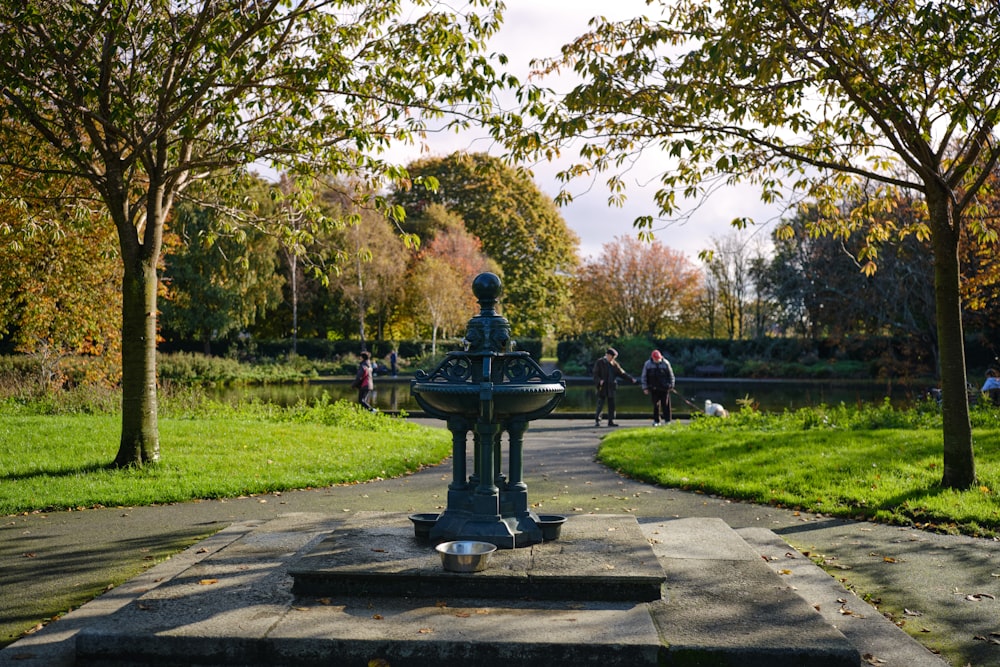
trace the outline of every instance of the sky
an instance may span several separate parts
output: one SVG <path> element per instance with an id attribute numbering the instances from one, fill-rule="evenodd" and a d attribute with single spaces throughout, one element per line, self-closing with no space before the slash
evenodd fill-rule
<path id="1" fill-rule="evenodd" d="M 506 54 L 510 60 L 509 69 L 523 81 L 526 77 L 531 59 L 557 56 L 561 46 L 586 31 L 590 17 L 601 15 L 613 20 L 629 18 L 651 11 L 658 12 L 657 7 L 649 8 L 643 0 L 507 0 L 503 27 L 491 45 L 492 49 Z M 574 201 L 559 208 L 568 225 L 580 238 L 580 256 L 598 257 L 604 244 L 622 236 L 638 234 L 631 222 L 639 215 L 658 214 L 653 201 L 654 187 L 643 185 L 664 169 L 665 159 L 649 154 L 629 176 L 625 207 L 609 207 L 602 178 L 592 186 L 583 180 L 571 183 L 569 189 L 574 195 Z M 729 224 L 736 217 L 749 216 L 763 223 L 774 219 L 781 211 L 760 203 L 758 194 L 749 187 L 733 187 L 717 192 L 705 202 L 685 204 L 682 213 L 691 214 L 683 221 L 657 226 L 655 236 L 662 244 L 682 253 L 697 264 L 699 252 L 711 247 L 713 239 L 737 233 Z M 429 137 L 427 149 L 430 155 L 446 155 L 457 150 L 502 154 L 487 137 L 470 133 L 457 136 L 453 134 Z M 538 188 L 554 198 L 562 186 L 555 176 L 562 165 L 542 163 L 531 166 Z M 748 232 L 740 232 L 740 239 L 769 238 L 771 226 L 763 225 Z M 413 159 L 421 154 L 413 147 L 410 154 L 405 159 Z M 546 78 L 546 85 L 555 86 L 559 83 Z"/>

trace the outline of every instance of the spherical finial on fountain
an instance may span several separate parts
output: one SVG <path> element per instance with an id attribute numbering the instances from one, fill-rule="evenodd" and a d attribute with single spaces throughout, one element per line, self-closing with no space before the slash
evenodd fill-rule
<path id="1" fill-rule="evenodd" d="M 480 305 L 483 314 L 490 314 L 494 312 L 496 304 L 502 291 L 502 284 L 500 278 L 494 274 L 487 271 L 476 276 L 472 284 L 472 290 Z"/>

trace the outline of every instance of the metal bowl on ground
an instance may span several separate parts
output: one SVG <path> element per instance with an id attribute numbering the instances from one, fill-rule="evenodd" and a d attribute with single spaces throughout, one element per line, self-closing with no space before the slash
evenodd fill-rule
<path id="1" fill-rule="evenodd" d="M 445 570 L 453 572 L 477 572 L 486 569 L 490 555 L 497 549 L 496 545 L 490 543 L 477 541 L 451 541 L 439 544 L 435 548 L 441 555 L 442 564 Z"/>
<path id="2" fill-rule="evenodd" d="M 417 539 L 429 539 L 431 529 L 435 524 L 440 515 L 437 513 L 420 513 L 410 515 L 409 518 L 414 526 L 414 534 Z"/>
<path id="3" fill-rule="evenodd" d="M 566 516 L 560 515 L 539 515 L 536 523 L 542 531 L 542 536 L 544 541 L 548 541 L 557 539 L 561 533 L 561 529 L 567 518 Z"/>

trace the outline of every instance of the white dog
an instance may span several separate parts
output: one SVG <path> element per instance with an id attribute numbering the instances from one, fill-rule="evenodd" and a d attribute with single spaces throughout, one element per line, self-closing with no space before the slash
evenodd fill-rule
<path id="1" fill-rule="evenodd" d="M 712 402 L 710 399 L 706 399 L 705 404 L 705 414 L 708 416 L 728 417 L 728 411 L 721 404 Z"/>

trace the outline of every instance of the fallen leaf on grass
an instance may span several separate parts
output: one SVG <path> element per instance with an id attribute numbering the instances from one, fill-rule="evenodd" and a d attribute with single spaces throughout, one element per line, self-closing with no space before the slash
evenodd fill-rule
<path id="1" fill-rule="evenodd" d="M 922 616 L 923 614 L 922 612 L 905 608 L 904 609 L 904 615 L 916 617 Z"/>
<path id="2" fill-rule="evenodd" d="M 977 593 L 973 594 L 965 595 L 965 599 L 971 601 L 980 601 L 985 598 L 988 599 L 995 600 L 995 596 L 991 594 L 985 593 Z"/>
<path id="3" fill-rule="evenodd" d="M 993 636 L 989 637 L 977 635 L 972 638 L 977 641 L 986 641 L 993 644 L 1000 645 L 1000 639 Z M 992 636 L 998 633 L 991 633 Z"/>

